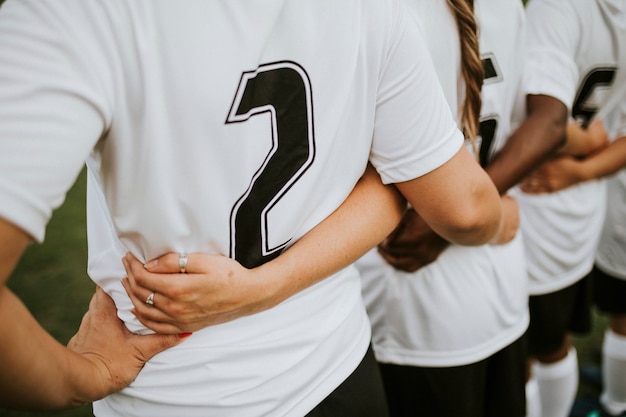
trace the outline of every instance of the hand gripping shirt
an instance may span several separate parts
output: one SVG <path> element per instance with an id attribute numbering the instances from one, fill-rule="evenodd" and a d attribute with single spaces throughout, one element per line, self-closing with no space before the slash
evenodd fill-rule
<path id="1" fill-rule="evenodd" d="M 89 159 L 89 271 L 91 278 L 114 297 L 120 317 L 133 332 L 147 332 L 130 312 L 132 306 L 118 280 L 126 275 L 120 260 L 126 250 L 145 261 L 171 251 L 216 253 L 231 256 L 249 268 L 270 260 L 334 211 L 352 190 L 370 159 L 386 183 L 410 180 L 431 171 L 450 159 L 462 145 L 462 137 L 452 118 L 420 34 L 397 0 L 236 1 L 83 1 L 7 0 L 0 10 L 0 202 L 0 214 L 41 241 L 52 210 L 60 204 L 85 160 Z M 179 345 L 153 357 L 129 387 L 94 404 L 96 416 L 303 416 L 331 392 L 358 366 L 370 341 L 370 328 L 360 294 L 360 283 L 355 268 L 348 268 L 266 311 L 201 330 Z"/>

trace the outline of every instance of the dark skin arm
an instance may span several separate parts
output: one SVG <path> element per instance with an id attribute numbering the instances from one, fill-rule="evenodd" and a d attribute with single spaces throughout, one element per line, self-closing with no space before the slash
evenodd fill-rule
<path id="1" fill-rule="evenodd" d="M 566 143 L 566 131 L 568 116 L 567 108 L 563 103 L 553 97 L 540 95 L 529 95 L 527 99 L 527 118 L 511 136 L 505 145 L 485 169 L 494 182 L 498 190 L 502 194 L 506 193 L 509 189 L 517 184 L 525 177 L 553 156 Z"/>
<path id="2" fill-rule="evenodd" d="M 507 142 L 486 168 L 486 171 L 496 186 L 501 195 L 505 195 L 507 191 L 556 154 L 566 141 L 566 130 L 568 115 L 566 105 L 553 97 L 541 95 L 528 95 L 527 100 L 527 118 L 509 138 Z M 379 253 L 388 263 L 398 269 L 408 272 L 413 272 L 437 259 L 450 243 L 434 232 L 413 209 L 409 209 L 405 214 L 400 224 L 378 247 Z M 517 223 L 512 202 L 502 201 L 509 206 L 509 212 L 514 217 L 510 219 L 511 228 Z M 507 242 L 503 239 L 500 243 Z"/>

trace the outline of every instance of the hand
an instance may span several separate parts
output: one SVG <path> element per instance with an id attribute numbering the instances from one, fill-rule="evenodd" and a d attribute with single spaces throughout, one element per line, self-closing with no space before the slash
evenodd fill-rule
<path id="1" fill-rule="evenodd" d="M 408 272 L 414 272 L 423 267 L 436 260 L 441 253 L 448 247 L 450 243 L 434 232 L 415 210 L 411 208 L 408 209 L 397 228 L 379 245 L 378 250 L 382 257 L 391 265 L 398 269 Z"/>
<path id="2" fill-rule="evenodd" d="M 144 325 L 158 333 L 170 333 L 193 332 L 208 326 L 230 321 L 268 308 L 266 293 L 262 279 L 253 279 L 251 272 L 232 259 L 220 255 L 196 254 L 189 254 L 186 273 L 180 273 L 179 254 L 169 253 L 149 262 L 145 266 L 135 257 L 129 253 L 122 259 L 129 277 L 122 282 L 135 308 L 133 312 Z M 154 293 L 153 305 L 145 304 L 150 293 Z"/>
<path id="3" fill-rule="evenodd" d="M 600 119 L 594 119 L 589 124 L 586 129 L 582 127 L 577 123 L 571 121 L 567 126 L 567 141 L 565 145 L 559 152 L 562 155 L 567 155 L 575 157 L 584 157 L 603 149 L 609 145 L 609 133 L 605 130 L 603 121 Z"/>
<path id="4" fill-rule="evenodd" d="M 575 158 L 568 156 L 562 156 L 553 159 L 545 163 L 523 180 L 520 185 L 521 190 L 529 194 L 533 194 L 550 193 L 562 190 L 578 183 L 583 179 L 580 173 L 581 167 L 581 161 Z"/>
<path id="5" fill-rule="evenodd" d="M 72 382 L 76 384 L 76 391 L 82 393 L 77 396 L 78 403 L 86 403 L 102 398 L 127 386 L 134 380 L 147 361 L 159 352 L 180 343 L 181 338 L 175 335 L 153 335 L 141 336 L 132 334 L 117 317 L 117 311 L 113 301 L 101 288 L 97 287 L 96 292 L 91 300 L 88 311 L 84 316 L 78 331 L 71 339 L 67 346 L 70 350 L 79 354 L 82 362 L 79 367 L 80 373 L 85 379 L 77 378 Z"/>

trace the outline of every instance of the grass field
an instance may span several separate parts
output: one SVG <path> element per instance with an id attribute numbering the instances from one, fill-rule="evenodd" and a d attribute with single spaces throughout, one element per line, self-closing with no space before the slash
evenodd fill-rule
<path id="1" fill-rule="evenodd" d="M 86 262 L 87 258 L 85 216 L 85 173 L 83 172 L 69 193 L 63 206 L 58 209 L 48 227 L 45 244 L 33 245 L 27 250 L 9 282 L 9 287 L 19 296 L 42 325 L 58 340 L 65 344 L 75 332 L 86 309 L 94 289 L 94 285 L 86 275 Z M 599 362 L 598 351 L 607 319 L 596 314 L 593 334 L 587 336 L 574 338 L 574 342 L 578 349 L 580 363 Z M 91 405 L 58 413 L 23 412 L 0 409 L 0 417 L 30 417 L 54 415 L 60 417 L 83 417 L 92 416 Z M 595 389 L 582 381 L 580 390 L 582 394 L 598 393 Z"/>

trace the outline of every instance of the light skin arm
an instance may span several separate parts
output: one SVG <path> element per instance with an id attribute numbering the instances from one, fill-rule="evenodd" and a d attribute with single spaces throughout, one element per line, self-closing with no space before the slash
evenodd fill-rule
<path id="1" fill-rule="evenodd" d="M 609 144 L 608 135 L 601 120 L 595 120 L 585 129 L 574 123 L 569 123 L 567 131 L 567 143 L 561 150 L 558 156 L 544 164 L 532 173 L 522 182 L 521 187 L 524 192 L 532 194 L 548 193 L 559 191 L 579 183 L 604 177 L 613 174 L 626 165 L 626 157 L 623 137 Z"/>
<path id="2" fill-rule="evenodd" d="M 17 262 L 30 241 L 29 236 L 20 229 L 0 218 L 0 370 L 0 405 L 4 407 L 55 410 L 73 407 L 99 399 L 126 386 L 136 377 L 146 360 L 158 352 L 181 341 L 177 335 L 170 336 L 156 335 L 148 337 L 131 335 L 117 317 L 113 301 L 99 288 L 90 303 L 90 310 L 85 316 L 79 330 L 66 347 L 58 342 L 40 326 L 20 300 L 7 288 L 6 283 Z"/>
<path id="3" fill-rule="evenodd" d="M 123 283 L 135 307 L 135 313 L 141 322 L 153 330 L 164 333 L 189 332 L 268 309 L 352 263 L 383 239 L 398 223 L 406 207 L 393 188 L 383 186 L 378 176 L 367 174 L 341 207 L 277 258 L 257 268 L 247 270 L 234 260 L 222 256 L 201 254 L 189 254 L 187 272 L 176 280 L 171 277 L 179 271 L 177 254 L 170 253 L 144 265 L 129 253 L 123 260 L 129 277 Z M 396 185 L 416 209 L 443 234 L 465 244 L 482 244 L 498 237 L 502 223 L 501 203 L 495 187 L 484 172 L 465 150 L 461 149 L 457 155 L 441 167 L 417 179 Z M 151 292 L 155 292 L 154 306 L 145 305 L 145 300 Z"/>
<path id="4" fill-rule="evenodd" d="M 591 122 L 586 129 L 574 122 L 570 122 L 567 127 L 567 139 L 565 145 L 557 152 L 561 155 L 567 155 L 575 157 L 586 157 L 596 152 L 609 145 L 609 141 L 608 134 L 605 129 L 602 119 L 596 119 Z"/>
<path id="5" fill-rule="evenodd" d="M 435 261 L 444 250 L 450 246 L 450 242 L 446 240 L 432 230 L 414 209 L 408 209 L 397 228 L 378 246 L 379 253 L 389 264 L 398 269 L 407 272 L 413 272 Z M 498 240 L 491 242 L 493 244 L 506 244 L 515 238 L 520 222 L 518 202 L 512 197 L 504 195 L 502 201 L 504 224 Z"/>
<path id="6" fill-rule="evenodd" d="M 246 269 L 234 260 L 220 255 L 189 254 L 186 274 L 172 281 L 171 274 L 179 272 L 179 255 L 175 253 L 167 254 L 150 262 L 145 266 L 129 252 L 123 260 L 129 277 L 122 281 L 135 306 L 135 314 L 147 327 L 162 333 L 192 332 L 207 326 L 220 323 L 268 309 L 351 264 L 385 237 L 398 223 L 407 204 L 395 187 L 383 185 L 378 174 L 369 165 L 367 170 L 346 201 L 332 214 L 301 238 L 278 257 L 254 269 Z M 147 296 L 152 290 L 156 293 L 154 297 L 154 308 L 145 304 Z"/>
<path id="7" fill-rule="evenodd" d="M 611 175 L 626 167 L 626 137 L 621 137 L 602 150 L 583 159 L 579 159 L 568 156 L 564 156 L 547 163 L 529 177 L 522 185 L 522 191 L 534 194 L 556 192 L 577 184 Z"/>
<path id="8" fill-rule="evenodd" d="M 506 192 L 552 156 L 565 144 L 565 129 L 567 118 L 567 108 L 563 103 L 553 97 L 538 95 L 528 95 L 527 100 L 527 118 L 510 137 L 505 145 L 488 165 L 486 171 L 496 185 L 502 197 L 502 202 L 505 213 L 505 226 L 499 240 L 491 243 L 506 243 L 514 237 L 519 226 L 519 213 L 517 203 L 514 199 L 506 196 Z M 396 268 L 409 272 L 413 272 L 437 259 L 442 252 L 449 246 L 450 241 L 431 228 L 427 222 L 417 213 L 409 211 L 399 226 L 379 247 L 379 251 L 386 261 Z"/>

